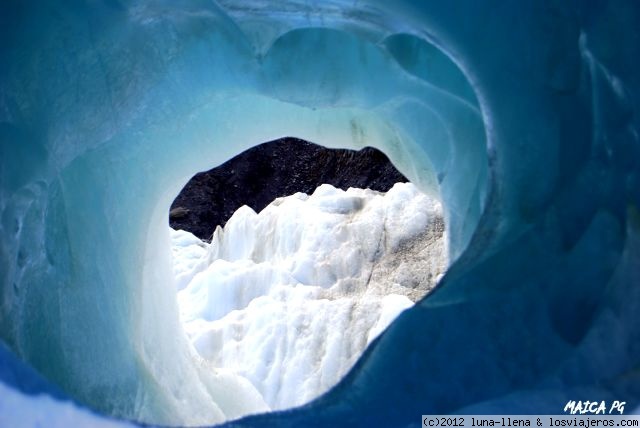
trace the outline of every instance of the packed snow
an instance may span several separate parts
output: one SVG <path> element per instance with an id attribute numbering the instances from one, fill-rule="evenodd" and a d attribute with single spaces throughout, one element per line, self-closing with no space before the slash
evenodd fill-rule
<path id="1" fill-rule="evenodd" d="M 181 319 L 188 337 L 200 356 L 214 367 L 230 370 L 253 384 L 273 411 L 306 403 L 334 386 L 353 365 L 367 346 L 403 311 L 428 292 L 445 272 L 447 262 L 441 204 L 408 183 L 398 183 L 387 193 L 352 188 L 346 191 L 324 184 L 309 196 L 303 193 L 277 199 L 258 214 L 246 205 L 236 211 L 224 228 L 216 228 L 210 245 L 182 230 L 172 231 L 172 245 Z"/>

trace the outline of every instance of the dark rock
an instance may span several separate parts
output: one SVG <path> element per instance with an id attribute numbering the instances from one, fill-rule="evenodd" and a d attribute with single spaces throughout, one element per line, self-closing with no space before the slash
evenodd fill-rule
<path id="1" fill-rule="evenodd" d="M 190 210 L 184 207 L 179 206 L 171 209 L 169 215 L 170 220 L 175 220 L 187 217 L 190 211 Z"/>
<path id="2" fill-rule="evenodd" d="M 327 183 L 344 190 L 350 187 L 367 188 L 379 191 L 387 191 L 397 182 L 409 181 L 398 172 L 383 153 L 376 149 L 368 147 L 359 151 L 330 149 L 295 138 L 285 138 L 253 147 L 225 163 L 209 171 L 196 174 L 187 184 L 172 204 L 170 215 L 170 224 L 172 228 L 186 230 L 203 239 L 209 240 L 216 226 L 223 226 L 234 212 L 244 204 L 258 212 L 276 198 L 300 192 L 310 194 L 321 184 Z"/>

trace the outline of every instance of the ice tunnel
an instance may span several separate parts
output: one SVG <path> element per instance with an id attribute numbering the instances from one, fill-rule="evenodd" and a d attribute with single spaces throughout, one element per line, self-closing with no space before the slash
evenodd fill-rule
<path id="1" fill-rule="evenodd" d="M 396 320 L 333 390 L 302 408 L 241 418 L 233 426 L 418 426 L 421 413 L 560 413 L 568 400 L 621 400 L 632 410 L 640 406 L 640 146 L 640 81 L 636 62 L 640 55 L 640 4 L 632 0 L 579 2 L 554 0 L 352 1 L 121 0 L 9 2 L 0 4 L 0 420 L 7 425 L 119 424 L 100 415 L 164 425 L 205 425 L 245 416 L 258 398 L 248 385 L 195 363 L 178 324 L 166 216 L 171 201 L 193 173 L 218 165 L 254 144 L 290 135 L 331 147 L 358 148 L 370 145 L 381 149 L 413 183 L 443 200 L 452 266 L 434 292 Z"/>

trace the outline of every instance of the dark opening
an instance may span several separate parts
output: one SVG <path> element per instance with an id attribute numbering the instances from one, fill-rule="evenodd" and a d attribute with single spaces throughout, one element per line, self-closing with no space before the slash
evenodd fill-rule
<path id="1" fill-rule="evenodd" d="M 321 184 L 329 184 L 346 191 L 349 187 L 366 188 L 383 192 L 388 191 L 395 183 L 408 181 L 391 163 L 385 154 L 374 148 L 368 147 L 358 151 L 342 149 L 330 149 L 299 139 L 288 137 L 255 146 L 216 168 L 196 174 L 183 189 L 173 202 L 170 212 L 170 226 L 175 229 L 184 229 L 204 240 L 209 240 L 216 226 L 224 226 L 233 213 L 242 205 L 246 205 L 259 212 L 275 199 L 299 192 L 310 194 Z"/>

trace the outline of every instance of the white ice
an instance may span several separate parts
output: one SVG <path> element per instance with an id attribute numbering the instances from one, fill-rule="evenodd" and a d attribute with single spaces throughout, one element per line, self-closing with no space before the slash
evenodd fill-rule
<path id="1" fill-rule="evenodd" d="M 347 373 L 367 346 L 403 311 L 428 292 L 443 274 L 447 264 L 441 203 L 420 192 L 411 183 L 398 183 L 387 193 L 351 188 L 347 192 L 322 184 L 311 196 L 301 193 L 277 199 L 258 214 L 245 206 L 236 211 L 224 228 L 217 227 L 210 245 L 184 231 L 172 231 L 174 269 L 178 280 L 180 314 L 187 335 L 200 356 L 217 369 L 222 368 L 250 380 L 272 410 L 287 408 L 305 403 L 330 389 Z"/>

